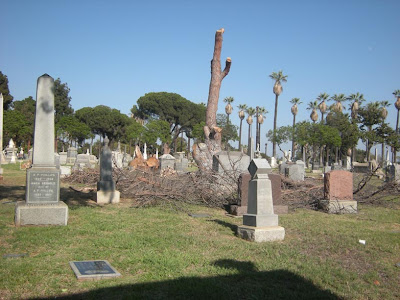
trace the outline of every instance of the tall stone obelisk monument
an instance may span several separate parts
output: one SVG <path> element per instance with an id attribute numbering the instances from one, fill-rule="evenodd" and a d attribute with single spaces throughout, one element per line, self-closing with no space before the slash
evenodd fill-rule
<path id="1" fill-rule="evenodd" d="M 67 225 L 68 217 L 68 206 L 64 203 L 60 201 L 60 172 L 56 167 L 54 156 L 54 141 L 55 137 L 54 130 L 54 79 L 50 76 L 45 74 L 38 78 L 37 88 L 34 136 L 33 157 L 32 168 L 27 169 L 26 194 L 26 201 L 21 201 L 16 204 L 15 222 L 16 226 L 29 225 Z"/>

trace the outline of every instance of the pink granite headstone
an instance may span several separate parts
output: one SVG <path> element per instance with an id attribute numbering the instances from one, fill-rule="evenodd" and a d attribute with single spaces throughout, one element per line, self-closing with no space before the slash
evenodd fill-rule
<path id="1" fill-rule="evenodd" d="M 329 200 L 348 200 L 353 201 L 353 174 L 350 172 L 342 170 L 334 170 L 324 174 L 324 199 Z"/>

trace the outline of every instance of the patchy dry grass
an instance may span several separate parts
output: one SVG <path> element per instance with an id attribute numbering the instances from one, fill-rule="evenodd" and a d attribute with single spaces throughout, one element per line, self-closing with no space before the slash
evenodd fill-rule
<path id="1" fill-rule="evenodd" d="M 280 217 L 280 223 L 287 231 L 283 242 L 255 244 L 239 239 L 235 234 L 237 226 L 241 224 L 241 219 L 227 218 L 222 210 L 186 205 L 185 211 L 208 214 L 209 218 L 191 218 L 186 212 L 173 210 L 166 207 L 135 208 L 131 201 L 125 199 L 121 204 L 100 206 L 91 200 L 93 194 L 77 193 L 63 186 L 60 197 L 70 206 L 69 226 L 14 227 L 14 205 L 11 201 L 24 198 L 24 186 L 3 184 L 0 189 L 0 299 L 13 299 L 55 297 L 65 299 L 87 298 L 91 299 L 102 298 L 165 298 L 276 299 L 314 298 L 323 299 L 398 299 L 400 295 L 400 267 L 396 267 L 396 263 L 400 263 L 400 210 L 387 208 L 361 205 L 358 215 L 331 215 L 304 209 Z M 74 260 L 88 260 L 106 259 L 123 275 L 119 278 L 99 281 L 77 281 L 67 262 Z M 5 253 L 27 253 L 28 257 L 12 258 L 2 258 Z M 365 245 L 358 243 L 359 239 L 367 240 Z M 20 177 L 25 176 L 21 170 Z"/>

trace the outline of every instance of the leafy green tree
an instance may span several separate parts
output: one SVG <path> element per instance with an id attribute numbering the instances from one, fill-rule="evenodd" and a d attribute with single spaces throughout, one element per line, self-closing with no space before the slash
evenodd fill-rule
<path id="1" fill-rule="evenodd" d="M 30 129 L 26 136 L 28 149 L 29 148 L 32 140 L 33 140 L 34 124 L 34 122 L 36 105 L 36 101 L 30 96 L 22 100 L 12 102 L 12 106 L 14 110 L 19 112 L 24 116 L 26 121 L 27 121 L 27 126 L 26 130 Z"/>
<path id="2" fill-rule="evenodd" d="M 205 137 L 204 136 L 204 131 L 205 121 L 203 121 L 193 126 L 193 130 L 191 131 L 191 135 L 199 142 L 204 142 Z"/>
<path id="3" fill-rule="evenodd" d="M 4 138 L 3 142 L 6 144 L 8 140 L 12 138 L 16 145 L 20 145 L 26 142 L 32 138 L 32 126 L 26 118 L 21 112 L 14 110 L 8 110 L 4 112 L 4 116 L 3 125 L 4 123 L 3 132 Z"/>
<path id="4" fill-rule="evenodd" d="M 166 121 L 170 126 L 170 135 L 174 134 L 171 141 L 174 142 L 181 132 L 188 128 L 193 129 L 193 126 L 205 120 L 206 107 L 202 104 L 196 104 L 175 93 L 159 92 L 152 92 L 144 95 L 137 100 L 137 106 L 135 105 L 131 110 L 132 114 L 145 118 L 152 118 Z"/>
<path id="5" fill-rule="evenodd" d="M 327 120 L 327 124 L 333 128 L 337 129 L 340 135 L 341 140 L 340 151 L 341 155 L 347 154 L 348 149 L 353 149 L 357 144 L 360 137 L 360 133 L 356 123 L 350 120 L 348 114 L 344 114 L 335 110 L 330 113 L 330 116 Z"/>
<path id="6" fill-rule="evenodd" d="M 360 108 L 358 112 L 358 123 L 360 123 L 360 129 L 362 133 L 361 138 L 366 144 L 366 155 L 367 161 L 370 157 L 370 150 L 374 144 L 379 142 L 380 139 L 376 129 L 377 125 L 381 124 L 383 120 L 382 113 L 379 102 L 370 102 L 365 106 Z"/>
<path id="7" fill-rule="evenodd" d="M 231 141 L 237 141 L 239 137 L 238 136 L 237 131 L 238 133 L 238 126 L 232 124 L 226 115 L 222 114 L 217 114 L 217 126 L 221 128 L 222 130 L 222 139 L 221 141 L 222 145 L 226 147 L 230 140 Z"/>
<path id="8" fill-rule="evenodd" d="M 69 116 L 64 116 L 60 118 L 60 119 L 56 124 L 56 131 L 58 134 L 58 136 L 65 137 L 70 145 L 73 141 L 77 141 L 81 145 L 85 139 L 89 138 L 91 133 L 90 129 L 88 125 L 80 121 L 74 116 L 67 115 Z"/>
<path id="9" fill-rule="evenodd" d="M 292 130 L 293 132 L 292 126 L 281 126 L 274 131 L 274 130 L 269 130 L 266 135 L 269 141 L 278 145 L 279 150 L 284 154 L 284 150 L 282 150 L 281 146 L 289 141 L 292 135 Z"/>
<path id="10" fill-rule="evenodd" d="M 159 120 L 153 119 L 148 122 L 145 126 L 145 130 L 143 134 L 143 142 L 146 142 L 149 147 L 157 147 L 157 141 L 159 140 L 163 143 L 170 143 L 171 141 L 170 127 L 168 122 L 164 120 Z"/>
<path id="11" fill-rule="evenodd" d="M 67 84 L 68 83 L 61 83 L 61 82 L 60 78 L 57 78 L 54 83 L 54 94 L 55 116 L 55 120 L 56 124 L 63 116 L 70 116 L 72 115 L 74 111 L 70 103 L 71 99 L 69 95 L 70 90 Z"/>
<path id="12" fill-rule="evenodd" d="M 283 89 L 281 83 L 283 82 L 287 82 L 287 75 L 283 75 L 282 71 L 277 72 L 279 73 L 274 72 L 270 75 L 268 76 L 275 81 L 273 89 L 273 93 L 275 94 L 275 101 L 274 120 L 273 130 L 275 133 L 276 129 L 277 121 L 278 99 L 279 95 L 282 93 Z M 276 153 L 276 145 L 273 141 L 273 152 L 272 156 L 275 157 Z"/>
<path id="13" fill-rule="evenodd" d="M 3 95 L 3 109 L 6 110 L 10 107 L 13 99 L 13 97 L 10 93 L 8 85 L 8 80 L 7 76 L 0 71 L 0 93 L 4 94 Z"/>
<path id="14" fill-rule="evenodd" d="M 102 136 L 103 138 L 107 135 L 110 141 L 110 145 L 115 140 L 125 138 L 127 127 L 135 121 L 126 115 L 119 112 L 121 111 L 102 105 L 100 105 L 93 108 L 85 107 L 81 109 L 76 111 L 75 115 L 77 119 L 84 123 L 88 125 L 92 133 Z"/>
<path id="15" fill-rule="evenodd" d="M 144 125 L 143 127 L 139 122 L 133 121 L 135 122 L 131 122 L 131 124 L 126 127 L 125 135 L 122 141 L 126 143 L 130 143 L 130 141 L 136 141 L 134 142 L 138 144 L 143 140 L 143 136 L 145 129 Z"/>

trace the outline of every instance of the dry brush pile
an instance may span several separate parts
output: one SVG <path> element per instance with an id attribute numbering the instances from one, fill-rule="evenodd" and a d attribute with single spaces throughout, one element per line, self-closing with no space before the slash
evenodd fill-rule
<path id="1" fill-rule="evenodd" d="M 204 205 L 210 207 L 222 207 L 236 197 L 237 189 L 236 177 L 232 174 L 225 173 L 221 174 L 210 172 L 192 172 L 180 174 L 169 170 L 161 172 L 157 170 L 126 170 L 115 168 L 113 172 L 113 177 L 116 182 L 117 190 L 119 190 L 122 198 L 134 200 L 135 205 L 140 206 L 159 204 L 171 204 L 175 205 L 179 203 L 196 204 Z M 63 182 L 73 185 L 82 184 L 91 188 L 94 190 L 99 179 L 99 171 L 94 169 L 85 169 L 82 171 L 75 171 L 69 176 L 63 179 Z"/>

